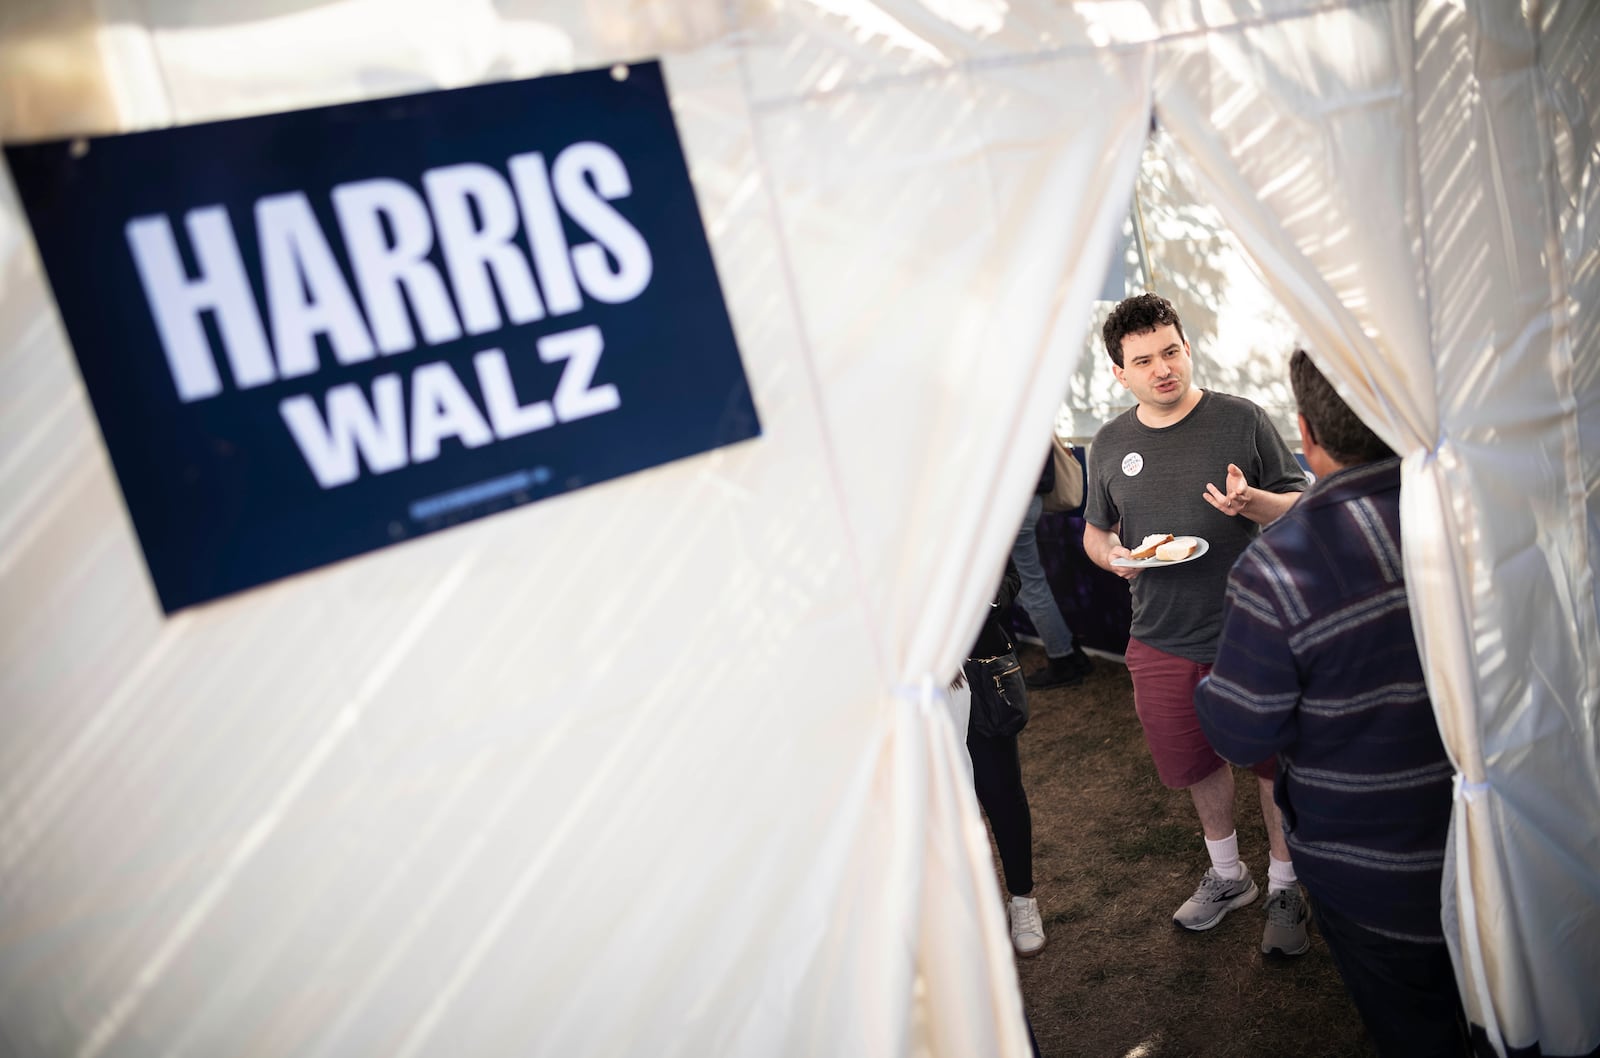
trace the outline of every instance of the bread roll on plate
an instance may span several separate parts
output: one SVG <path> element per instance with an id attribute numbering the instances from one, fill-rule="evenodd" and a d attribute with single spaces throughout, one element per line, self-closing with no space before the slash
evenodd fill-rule
<path id="1" fill-rule="evenodd" d="M 1157 548 L 1175 539 L 1171 533 L 1158 533 L 1146 536 L 1139 546 L 1131 550 L 1130 557 L 1135 560 L 1145 560 L 1157 556 Z"/>
<path id="2" fill-rule="evenodd" d="M 1184 559 L 1192 555 L 1198 546 L 1198 539 L 1191 536 L 1169 538 L 1154 548 L 1153 554 L 1156 559 L 1162 561 L 1176 561 Z"/>

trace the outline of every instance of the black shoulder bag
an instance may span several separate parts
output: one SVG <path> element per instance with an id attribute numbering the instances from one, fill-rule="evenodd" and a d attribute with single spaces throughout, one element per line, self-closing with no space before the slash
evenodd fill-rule
<path id="1" fill-rule="evenodd" d="M 996 657 L 984 659 L 968 659 L 962 667 L 971 688 L 972 701 L 969 725 L 973 731 L 982 736 L 992 738 L 1015 736 L 1025 727 L 1029 716 L 1026 688 L 1019 660 L 1014 651 Z"/>

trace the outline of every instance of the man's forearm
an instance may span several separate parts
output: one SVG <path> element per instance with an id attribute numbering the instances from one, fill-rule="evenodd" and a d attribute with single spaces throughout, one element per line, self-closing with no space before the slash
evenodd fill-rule
<path id="1" fill-rule="evenodd" d="M 1246 503 L 1239 513 L 1259 525 L 1266 526 L 1275 521 L 1290 509 L 1298 500 L 1303 493 L 1294 491 L 1282 493 L 1275 493 L 1253 486 L 1248 489 Z"/>
<path id="2" fill-rule="evenodd" d="M 1230 574 L 1216 656 L 1209 676 L 1201 681 L 1192 696 L 1198 720 L 1214 750 L 1226 760 L 1248 766 L 1266 759 L 1291 744 L 1296 736 L 1300 693 L 1299 662 L 1289 644 L 1289 623 L 1273 603 L 1274 595 L 1253 559 L 1254 552 L 1248 550 Z M 1250 605 L 1238 605 L 1240 598 L 1254 599 Z"/>
<path id="3" fill-rule="evenodd" d="M 1226 677 L 1218 678 L 1215 669 L 1198 683 L 1193 696 L 1196 716 L 1209 744 L 1219 757 L 1239 766 L 1250 767 L 1272 757 L 1288 744 L 1294 718 L 1293 711 L 1264 711 L 1257 708 L 1258 696 L 1226 682 Z"/>
<path id="4" fill-rule="evenodd" d="M 1110 551 L 1122 545 L 1117 530 L 1103 530 L 1086 522 L 1083 541 L 1085 553 L 1097 566 L 1108 571 L 1117 572 L 1110 564 Z"/>

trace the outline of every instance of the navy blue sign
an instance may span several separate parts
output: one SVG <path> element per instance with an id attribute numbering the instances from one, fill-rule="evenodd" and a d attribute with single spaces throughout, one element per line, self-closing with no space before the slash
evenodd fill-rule
<path id="1" fill-rule="evenodd" d="M 759 429 L 657 63 L 596 71 L 121 136 L 8 146 L 5 150 L 163 606 L 167 612 L 474 518 L 759 435 Z"/>

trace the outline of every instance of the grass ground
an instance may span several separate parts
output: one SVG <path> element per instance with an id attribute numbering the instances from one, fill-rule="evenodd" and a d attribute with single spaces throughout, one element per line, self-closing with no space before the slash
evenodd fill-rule
<path id="1" fill-rule="evenodd" d="M 1116 662 L 1096 658 L 1094 674 L 1080 687 L 1031 692 L 1032 718 L 1021 739 L 1023 771 L 1033 814 L 1036 886 L 1049 944 L 1038 957 L 1018 961 L 1022 993 L 1044 1058 L 1365 1058 L 1373 1053 L 1320 937 L 1313 932 L 1311 951 L 1297 958 L 1264 957 L 1259 951 L 1263 901 L 1233 913 L 1208 933 L 1192 934 L 1173 928 L 1170 914 L 1192 891 L 1206 865 L 1202 836 L 1187 794 L 1160 786 L 1140 732 L 1126 668 Z M 1251 775 L 1237 771 L 1240 853 L 1265 892 L 1267 847 Z M 1044 662 L 1037 647 L 1022 648 L 1025 671 Z"/>

